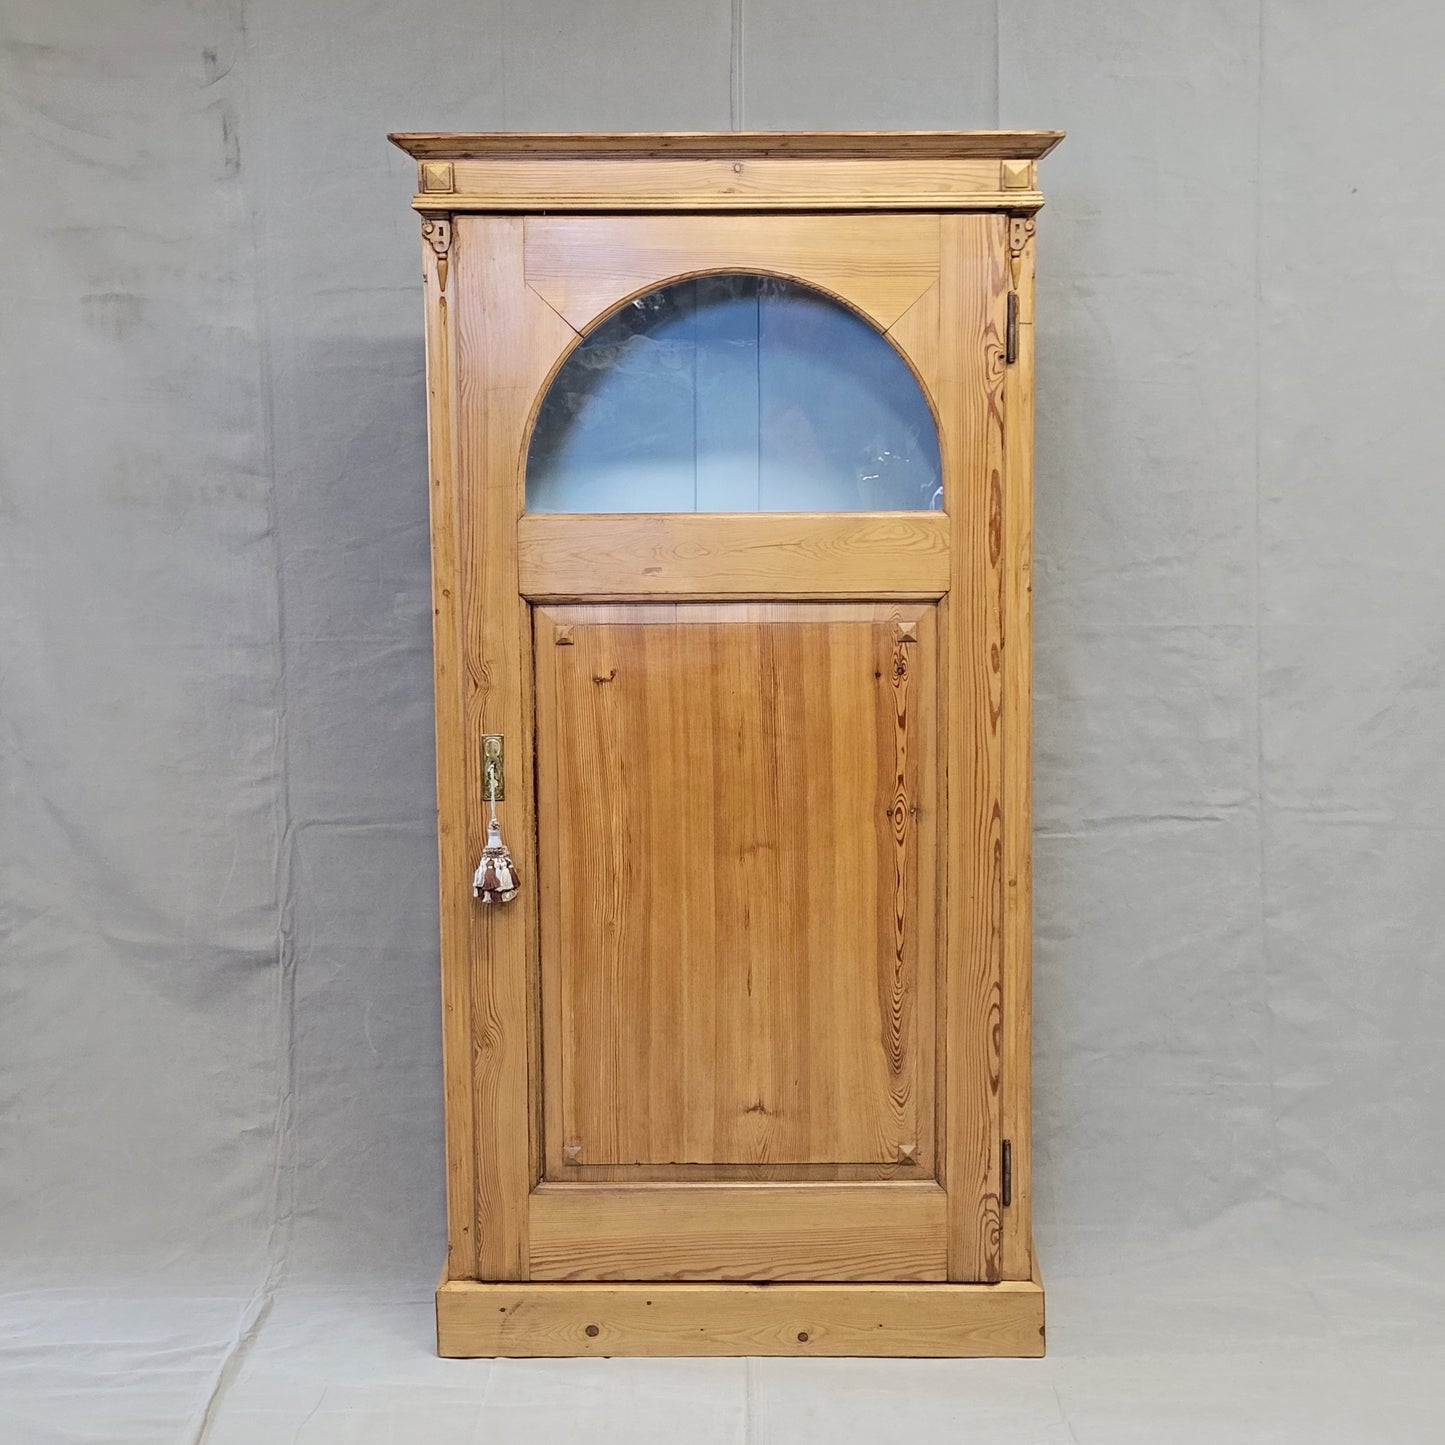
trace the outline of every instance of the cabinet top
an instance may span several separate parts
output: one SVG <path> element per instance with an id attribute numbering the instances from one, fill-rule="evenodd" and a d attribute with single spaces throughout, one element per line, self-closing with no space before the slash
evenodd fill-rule
<path id="1" fill-rule="evenodd" d="M 1065 135 L 1061 130 L 977 131 L 726 132 L 570 133 L 559 132 L 393 133 L 388 139 L 418 160 L 453 160 L 516 157 L 619 158 L 770 156 L 894 159 L 1038 159 L 1054 148 Z"/>
<path id="2" fill-rule="evenodd" d="M 437 214 L 468 212 L 866 210 L 990 210 L 1029 214 L 1044 204 L 1037 182 L 1037 163 L 1063 136 L 1057 131 L 916 132 L 762 132 L 395 134 L 390 139 L 418 161 L 417 210 Z"/>

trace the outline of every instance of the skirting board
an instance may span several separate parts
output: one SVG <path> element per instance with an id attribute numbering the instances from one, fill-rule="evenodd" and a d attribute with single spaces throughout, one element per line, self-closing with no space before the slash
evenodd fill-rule
<path id="1" fill-rule="evenodd" d="M 444 1281 L 437 1291 L 438 1353 L 445 1357 L 618 1356 L 799 1356 L 1038 1357 L 1044 1354 L 1044 1293 L 1039 1279 L 991 1284 L 916 1284 L 563 1283 Z"/>

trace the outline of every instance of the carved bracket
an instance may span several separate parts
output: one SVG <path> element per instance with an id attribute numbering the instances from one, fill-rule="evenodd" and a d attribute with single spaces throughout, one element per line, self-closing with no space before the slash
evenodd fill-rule
<path id="1" fill-rule="evenodd" d="M 1017 290 L 1020 281 L 1022 253 L 1028 243 L 1034 236 L 1036 229 L 1036 221 L 1033 215 L 1010 215 L 1008 226 L 1008 242 L 1010 258 L 1011 284 Z"/>
<path id="2" fill-rule="evenodd" d="M 449 258 L 453 233 L 452 221 L 450 215 L 424 215 L 422 225 L 422 235 L 437 257 L 437 272 L 439 288 L 444 293 L 447 285 Z"/>

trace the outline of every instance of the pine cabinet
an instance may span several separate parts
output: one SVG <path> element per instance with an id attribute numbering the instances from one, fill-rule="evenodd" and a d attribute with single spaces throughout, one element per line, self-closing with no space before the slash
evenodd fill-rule
<path id="1" fill-rule="evenodd" d="M 443 1355 L 1037 1355 L 1043 1351 L 1043 1297 L 1030 1232 L 1030 562 L 1036 168 L 1057 132 L 862 134 L 414 135 L 393 137 L 416 160 L 423 241 L 434 590 L 448 1258 L 436 1301 Z"/>

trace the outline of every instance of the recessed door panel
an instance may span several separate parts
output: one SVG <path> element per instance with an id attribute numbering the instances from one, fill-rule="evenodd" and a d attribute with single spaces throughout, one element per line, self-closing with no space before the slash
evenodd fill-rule
<path id="1" fill-rule="evenodd" d="M 934 605 L 775 603 L 542 607 L 535 612 L 544 1090 L 548 1178 L 585 1166 L 891 1165 L 926 1179 L 934 1155 L 933 1116 L 937 792 L 937 661 Z"/>

